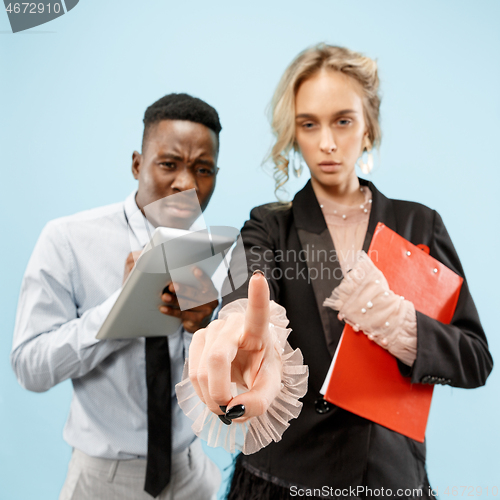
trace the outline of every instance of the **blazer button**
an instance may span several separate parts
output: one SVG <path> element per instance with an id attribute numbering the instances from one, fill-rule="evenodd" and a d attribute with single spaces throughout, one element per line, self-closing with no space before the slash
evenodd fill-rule
<path id="1" fill-rule="evenodd" d="M 332 408 L 334 406 L 323 398 L 321 397 L 315 401 L 315 409 L 318 414 L 325 414 L 329 412 Z"/>

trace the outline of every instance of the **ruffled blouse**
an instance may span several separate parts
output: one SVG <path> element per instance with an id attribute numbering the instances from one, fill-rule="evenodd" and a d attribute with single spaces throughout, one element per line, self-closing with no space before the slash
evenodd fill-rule
<path id="1" fill-rule="evenodd" d="M 348 270 L 352 268 L 356 261 L 356 252 L 362 249 L 368 226 L 372 203 L 372 194 L 369 188 L 365 186 L 360 188 L 364 195 L 364 202 L 358 205 L 349 206 L 338 203 L 329 199 L 318 198 L 328 228 L 331 235 L 340 265 L 345 277 Z"/>
<path id="2" fill-rule="evenodd" d="M 369 282 L 369 273 L 365 273 L 365 279 L 353 281 L 349 287 L 345 281 L 333 296 L 338 298 L 339 292 L 343 292 L 342 302 L 335 300 L 325 300 L 325 305 L 340 311 L 342 319 L 368 334 L 370 338 L 386 349 L 410 367 L 416 358 L 417 330 L 415 307 L 410 301 L 402 300 L 393 293 L 385 297 L 384 306 L 379 308 L 372 305 L 378 301 L 364 300 L 366 293 L 360 293 L 362 289 L 370 289 L 375 285 Z M 338 259 L 344 276 L 348 276 L 347 272 L 355 267 L 367 266 L 359 263 L 359 257 L 367 231 L 372 204 L 372 193 L 366 185 L 359 188 L 364 195 L 364 200 L 360 205 L 348 206 L 331 200 L 318 197 L 319 202 L 328 228 L 332 238 Z M 340 304 L 349 303 L 350 319 L 341 309 Z M 363 320 L 359 320 L 356 313 L 359 311 Z M 387 303 L 393 301 L 392 307 Z"/>

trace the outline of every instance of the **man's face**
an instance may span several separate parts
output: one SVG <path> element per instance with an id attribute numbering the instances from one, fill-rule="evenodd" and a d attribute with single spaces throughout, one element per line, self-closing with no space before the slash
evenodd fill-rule
<path id="1" fill-rule="evenodd" d="M 136 199 L 138 207 L 144 212 L 144 207 L 156 201 L 191 189 L 195 190 L 202 212 L 208 204 L 215 187 L 217 170 L 218 138 L 212 130 L 201 124 L 183 120 L 162 120 L 149 129 L 141 155 L 136 150 L 133 155 L 132 173 L 139 183 Z M 193 221 L 194 207 L 186 202 L 187 198 L 173 196 L 162 204 L 162 223 L 153 225 L 168 225 L 172 227 L 185 228 L 189 227 Z"/>

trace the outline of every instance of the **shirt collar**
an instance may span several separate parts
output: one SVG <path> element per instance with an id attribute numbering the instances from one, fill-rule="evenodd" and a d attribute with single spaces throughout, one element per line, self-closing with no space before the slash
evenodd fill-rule
<path id="1" fill-rule="evenodd" d="M 130 234 L 129 235 L 132 246 L 135 246 L 139 243 L 139 247 L 144 247 L 149 241 L 155 230 L 154 226 L 143 215 L 136 203 L 136 197 L 137 191 L 133 191 L 126 199 L 124 203 L 124 209 L 128 224 Z M 133 243 L 134 238 L 136 240 L 135 245 Z"/>

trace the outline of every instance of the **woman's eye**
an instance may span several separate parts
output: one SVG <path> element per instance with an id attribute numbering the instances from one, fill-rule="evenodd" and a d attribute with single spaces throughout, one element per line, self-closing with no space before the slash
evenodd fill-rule
<path id="1" fill-rule="evenodd" d="M 310 122 L 306 122 L 302 124 L 302 128 L 309 129 L 311 129 L 314 125 L 314 123 Z"/>
<path id="2" fill-rule="evenodd" d="M 342 126 L 346 126 L 350 124 L 351 122 L 351 120 L 347 119 L 342 119 L 338 121 L 338 124 Z"/>

